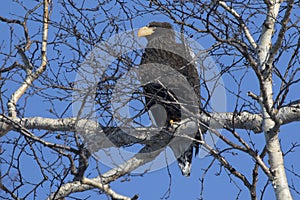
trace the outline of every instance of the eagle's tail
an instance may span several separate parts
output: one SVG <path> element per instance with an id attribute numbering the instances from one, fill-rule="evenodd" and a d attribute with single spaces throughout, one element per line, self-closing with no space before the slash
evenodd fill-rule
<path id="1" fill-rule="evenodd" d="M 191 144 L 191 140 L 186 138 L 182 138 L 178 137 L 179 138 L 174 138 L 171 143 L 169 145 L 173 152 L 175 157 L 177 158 L 178 164 L 180 168 L 183 175 L 186 176 L 190 176 L 192 162 L 193 154 L 193 144 Z"/>
<path id="2" fill-rule="evenodd" d="M 178 164 L 183 175 L 188 177 L 189 175 L 190 177 L 192 163 L 193 153 L 193 147 L 191 144 L 190 146 L 182 155 L 177 158 Z"/>
<path id="3" fill-rule="evenodd" d="M 178 137 L 173 139 L 170 145 L 169 145 L 173 152 L 175 157 L 177 158 L 177 161 L 181 171 L 184 176 L 190 176 L 192 163 L 193 156 L 196 156 L 199 152 L 199 143 L 195 142 L 196 141 L 191 142 L 191 140 L 187 138 Z M 202 130 L 200 129 L 196 135 L 195 138 L 196 140 L 203 141 L 203 139 Z M 194 149 L 195 147 L 195 155 L 193 155 Z"/>

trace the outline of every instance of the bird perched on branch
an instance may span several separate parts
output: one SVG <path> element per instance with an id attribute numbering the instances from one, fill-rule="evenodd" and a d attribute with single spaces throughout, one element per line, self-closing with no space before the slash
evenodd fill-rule
<path id="1" fill-rule="evenodd" d="M 146 38 L 148 42 L 141 59 L 140 68 L 142 68 L 141 81 L 143 85 L 145 100 L 145 105 L 153 124 L 159 127 L 165 127 L 171 129 L 173 125 L 182 122 L 184 119 L 191 118 L 195 119 L 195 115 L 199 114 L 201 106 L 200 97 L 200 82 L 196 64 L 194 57 L 190 49 L 184 42 L 176 43 L 176 35 L 171 24 L 164 22 L 152 22 L 147 26 L 143 27 L 138 30 L 138 36 Z M 200 146 L 190 139 L 182 137 L 175 140 L 169 145 L 173 151 L 183 175 L 188 176 L 190 175 L 194 147 L 197 154 Z M 201 139 L 201 130 L 202 128 L 198 129 L 192 133 L 188 133 L 187 135 L 197 139 Z"/>

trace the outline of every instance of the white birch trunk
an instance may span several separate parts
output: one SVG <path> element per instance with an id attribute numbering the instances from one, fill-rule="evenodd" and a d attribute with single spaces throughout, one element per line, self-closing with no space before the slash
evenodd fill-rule
<path id="1" fill-rule="evenodd" d="M 272 75 L 272 66 L 267 65 L 269 56 L 269 52 L 271 51 L 272 36 L 274 31 L 274 26 L 275 20 L 278 14 L 280 6 L 280 1 L 270 1 L 271 4 L 269 5 L 267 17 L 263 25 L 261 40 L 258 49 L 258 60 L 261 74 L 260 81 L 261 95 L 260 103 L 262 111 L 263 119 L 262 128 L 264 132 L 265 136 L 267 150 L 269 159 L 270 169 L 273 176 L 271 181 L 274 189 L 277 200 L 288 200 L 292 199 L 288 184 L 284 167 L 284 163 L 283 156 L 280 145 L 278 137 L 278 129 L 275 122 L 272 118 L 276 114 L 273 108 L 273 98 Z"/>

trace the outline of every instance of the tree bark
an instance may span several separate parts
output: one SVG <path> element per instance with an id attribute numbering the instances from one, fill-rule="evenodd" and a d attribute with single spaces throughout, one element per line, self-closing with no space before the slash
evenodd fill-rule
<path id="1" fill-rule="evenodd" d="M 272 64 L 270 65 L 268 61 L 270 57 L 270 53 L 272 50 L 271 43 L 272 45 L 272 38 L 274 31 L 274 27 L 275 21 L 279 11 L 280 5 L 280 1 L 270 1 L 268 7 L 268 13 L 265 21 L 263 25 L 261 40 L 258 49 L 258 59 L 261 76 L 259 77 L 260 81 L 261 98 L 259 99 L 262 111 L 263 120 L 262 123 L 262 128 L 265 136 L 267 151 L 269 158 L 270 170 L 273 176 L 271 181 L 274 189 L 277 200 L 288 200 L 292 199 L 288 184 L 284 167 L 283 153 L 282 152 L 278 137 L 279 128 L 280 124 L 278 124 L 277 119 L 275 122 L 276 116 L 276 111 L 273 106 L 274 103 L 273 98 L 272 71 Z"/>

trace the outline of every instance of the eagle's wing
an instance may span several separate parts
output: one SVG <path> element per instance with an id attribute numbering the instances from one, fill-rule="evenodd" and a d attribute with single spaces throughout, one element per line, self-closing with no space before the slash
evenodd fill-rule
<path id="1" fill-rule="evenodd" d="M 198 114 L 200 105 L 200 83 L 196 64 L 194 58 L 195 54 L 191 53 L 184 45 L 175 42 L 170 44 L 165 43 L 163 47 L 159 48 L 164 41 L 160 41 L 160 43 L 155 44 L 145 49 L 141 62 L 141 67 L 143 67 L 141 79 L 145 93 L 146 107 L 150 117 L 154 122 L 153 124 L 163 127 L 169 127 L 173 125 L 169 121 L 179 122 L 183 119 L 190 118 L 191 113 Z M 188 176 L 190 175 L 192 159 L 193 157 L 193 147 L 196 146 L 196 153 L 198 145 L 187 138 L 183 137 L 175 137 L 170 143 L 169 145 L 178 161 L 178 163 L 183 175 Z M 161 77 L 163 75 L 164 69 L 163 65 L 173 68 L 176 73 L 171 76 L 166 75 Z M 188 134 L 191 137 L 197 137 L 195 132 Z M 161 82 L 154 80 L 156 77 L 160 77 Z M 171 88 L 171 90 L 165 89 L 167 88 Z M 182 110 L 182 105 L 185 109 Z"/>
<path id="2" fill-rule="evenodd" d="M 181 137 L 175 137 L 169 145 L 177 159 L 179 167 L 180 167 L 181 171 L 184 176 L 190 176 L 193 154 L 193 148 L 195 147 L 197 155 L 199 149 L 199 145 L 187 138 Z M 178 70 L 185 76 L 191 87 L 192 87 L 197 99 L 197 105 L 192 106 L 199 106 L 199 108 L 188 108 L 193 114 L 198 114 L 194 112 L 199 112 L 199 109 L 201 107 L 200 96 L 200 82 L 197 69 L 196 55 L 190 48 L 188 45 L 180 45 L 185 54 L 187 54 L 184 59 L 189 63 L 185 63 L 185 68 Z M 200 129 L 196 134 L 192 133 L 191 135 L 197 139 L 202 138 Z M 186 99 L 193 101 L 193 96 L 192 98 L 190 94 Z"/>

